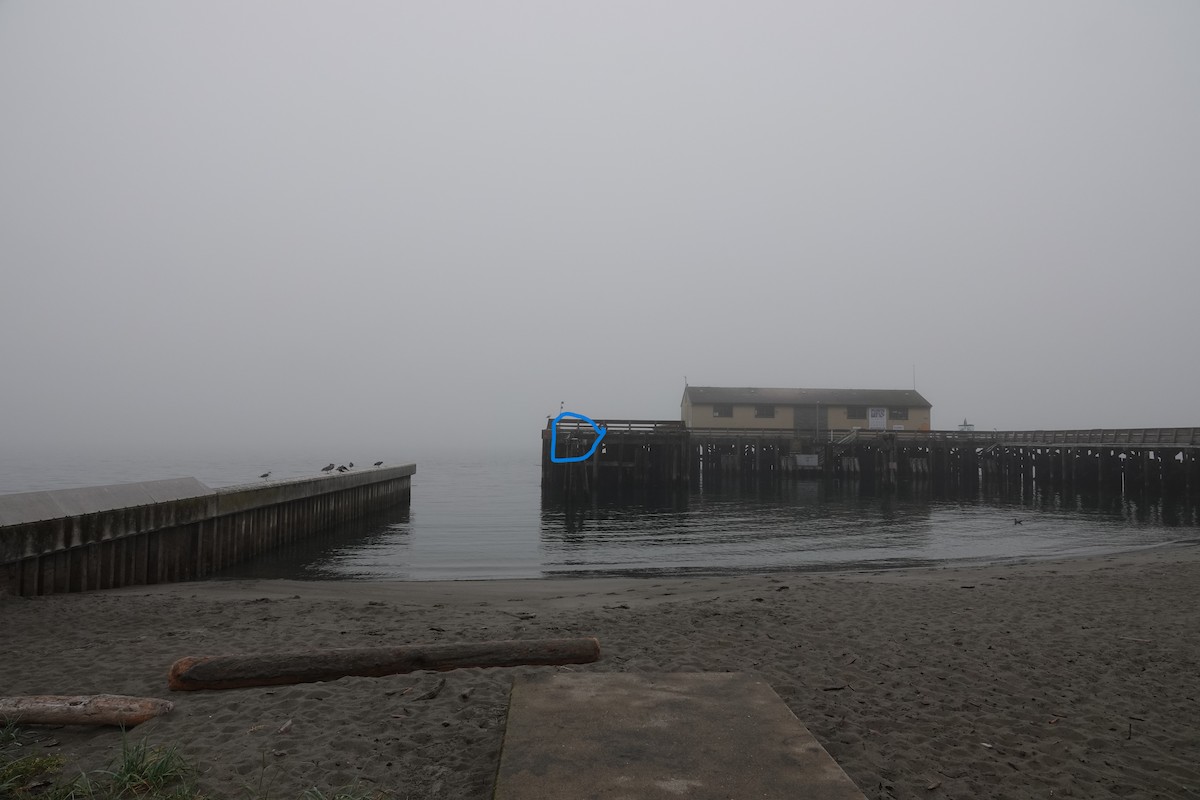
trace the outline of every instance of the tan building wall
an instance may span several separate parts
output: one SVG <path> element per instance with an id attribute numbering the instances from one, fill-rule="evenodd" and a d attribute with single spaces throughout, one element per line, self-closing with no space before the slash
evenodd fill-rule
<path id="1" fill-rule="evenodd" d="M 755 407 L 750 405 L 733 405 L 733 417 L 714 417 L 712 404 L 683 404 L 682 409 L 682 420 L 688 428 L 754 428 L 768 430 L 782 429 L 789 430 L 794 428 L 794 408 L 790 406 L 775 406 L 775 418 L 760 418 L 755 416 Z M 892 419 L 890 411 L 886 429 L 893 430 L 898 426 L 903 426 L 903 430 L 931 430 L 931 410 L 927 408 L 908 408 L 908 419 Z M 828 414 L 827 421 L 822 423 L 823 428 L 836 430 L 869 427 L 869 419 L 852 419 L 848 418 L 846 407 L 830 406 L 823 410 Z"/>
<path id="2" fill-rule="evenodd" d="M 887 421 L 887 430 L 894 430 L 898 426 L 907 431 L 931 430 L 931 410 L 927 408 L 908 408 L 908 419 L 893 419 L 889 411 L 889 417 Z M 848 417 L 846 407 L 830 406 L 828 410 L 828 428 L 834 430 L 858 428 L 869 429 L 869 419 L 863 418 L 852 419 Z"/>
<path id="3" fill-rule="evenodd" d="M 793 408 L 789 406 L 775 406 L 775 416 L 771 418 L 756 417 L 755 407 L 750 405 L 733 405 L 733 417 L 713 417 L 713 404 L 698 404 L 693 406 L 689 404 L 683 406 L 683 421 L 690 428 L 751 428 L 769 430 L 781 429 L 790 431 L 794 426 Z"/>

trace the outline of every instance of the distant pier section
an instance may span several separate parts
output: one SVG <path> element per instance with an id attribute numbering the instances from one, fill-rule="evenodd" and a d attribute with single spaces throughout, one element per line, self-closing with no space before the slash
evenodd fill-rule
<path id="1" fill-rule="evenodd" d="M 29 596 L 201 579 L 233 564 L 314 535 L 361 516 L 410 503 L 414 463 L 293 480 L 276 481 L 213 489 L 193 477 L 98 487 L 0 495 L 0 593 Z"/>

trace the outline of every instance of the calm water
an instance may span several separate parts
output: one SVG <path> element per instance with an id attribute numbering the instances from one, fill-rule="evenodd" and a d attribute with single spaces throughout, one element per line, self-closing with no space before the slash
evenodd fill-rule
<path id="1" fill-rule="evenodd" d="M 416 459 L 411 508 L 351 523 L 315 540 L 233 568 L 221 577 L 263 577 L 426 580 L 537 577 L 559 574 L 671 574 L 799 568 L 815 570 L 980 562 L 1105 553 L 1200 539 L 1200 516 L 1194 507 L 1168 504 L 1137 505 L 1123 500 L 1041 495 L 1025 498 L 933 498 L 919 491 L 881 497 L 807 482 L 786 482 L 772 489 L 693 492 L 668 503 L 632 499 L 570 510 L 541 498 L 538 453 L 526 455 Z M 306 457 L 265 463 L 251 459 L 126 458 L 0 460 L 0 492 L 58 488 L 192 475 L 215 487 L 255 481 L 258 474 L 270 468 L 278 479 L 314 474 L 328 459 Z"/>

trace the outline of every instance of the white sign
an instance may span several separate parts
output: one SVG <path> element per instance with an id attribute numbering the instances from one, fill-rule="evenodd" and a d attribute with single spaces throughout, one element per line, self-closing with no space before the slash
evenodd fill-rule
<path id="1" fill-rule="evenodd" d="M 886 430 L 887 426 L 887 408 L 875 408 L 873 407 L 868 410 L 869 430 Z"/>

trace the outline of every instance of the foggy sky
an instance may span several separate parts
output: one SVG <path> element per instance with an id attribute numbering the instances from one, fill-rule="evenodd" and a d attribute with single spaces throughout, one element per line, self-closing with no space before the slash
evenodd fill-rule
<path id="1" fill-rule="evenodd" d="M 934 427 L 951 428 L 965 417 L 985 429 L 1200 426 L 1196 309 L 1200 296 L 1200 7 L 1192 2 L 799 3 L 795 2 L 416 3 L 184 2 L 43 3 L 0 2 L 0 446 L 234 448 L 387 442 L 388 453 L 433 447 L 537 447 L 537 432 L 560 407 L 594 417 L 677 418 L 685 376 L 692 385 L 909 388 L 914 384 L 933 405 Z"/>

